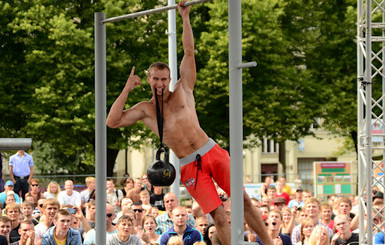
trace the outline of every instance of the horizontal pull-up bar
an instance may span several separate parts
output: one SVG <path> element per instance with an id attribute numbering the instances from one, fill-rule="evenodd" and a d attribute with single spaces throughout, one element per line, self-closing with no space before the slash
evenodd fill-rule
<path id="1" fill-rule="evenodd" d="M 178 7 L 178 5 L 177 4 L 170 6 L 166 6 L 154 9 L 142 11 L 125 15 L 120 16 L 116 17 L 109 18 L 101 21 L 103 24 L 106 23 L 110 23 L 122 20 L 135 18 L 140 16 L 153 14 L 170 10 L 179 8 Z M 184 6 L 188 6 L 198 4 L 207 2 L 213 0 L 193 0 L 195 1 L 190 1 L 185 3 Z"/>

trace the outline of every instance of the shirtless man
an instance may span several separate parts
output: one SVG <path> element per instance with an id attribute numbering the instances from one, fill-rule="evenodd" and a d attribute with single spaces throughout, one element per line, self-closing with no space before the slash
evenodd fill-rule
<path id="1" fill-rule="evenodd" d="M 214 220 L 222 244 L 230 244 L 231 238 L 230 226 L 227 222 L 226 214 L 223 206 L 211 177 L 215 180 L 222 189 L 230 196 L 230 160 L 228 152 L 220 148 L 200 127 L 195 108 L 195 102 L 193 93 L 196 77 L 196 70 L 194 52 L 194 40 L 189 15 L 190 7 L 181 7 L 187 1 L 183 0 L 178 7 L 179 12 L 183 20 L 183 30 L 182 39 L 184 54 L 180 67 L 180 79 L 176 84 L 173 92 L 169 91 L 170 77 L 170 70 L 166 64 L 158 62 L 150 66 L 147 80 L 154 95 L 150 100 L 139 103 L 128 109 L 124 110 L 128 95 L 133 89 L 141 84 L 140 78 L 134 74 L 135 67 L 132 68 L 131 73 L 123 90 L 112 106 L 107 119 L 107 125 L 112 128 L 128 127 L 140 120 L 148 127 L 159 136 L 157 122 L 155 96 L 161 101 L 163 92 L 163 112 L 164 118 L 163 139 L 165 144 L 170 147 L 180 160 L 181 168 L 181 180 L 186 186 L 191 195 L 199 204 L 205 213 L 210 213 Z M 272 244 L 261 216 L 252 204 L 248 195 L 244 191 L 245 220 L 253 230 L 258 231 L 258 235 L 266 245 Z M 208 201 L 208 196 L 213 197 Z M 209 162 L 215 157 L 215 161 Z"/>

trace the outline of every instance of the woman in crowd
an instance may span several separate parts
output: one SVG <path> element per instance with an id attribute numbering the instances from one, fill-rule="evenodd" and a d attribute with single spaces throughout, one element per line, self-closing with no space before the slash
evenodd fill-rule
<path id="1" fill-rule="evenodd" d="M 208 227 L 207 227 L 203 238 L 207 245 L 212 245 L 212 242 L 213 236 L 216 232 L 216 228 L 214 224 L 209 224 Z"/>
<path id="2" fill-rule="evenodd" d="M 291 236 L 291 234 L 295 226 L 295 219 L 297 212 L 297 210 L 295 206 L 293 209 L 293 213 L 289 207 L 285 207 L 282 209 L 283 221 L 283 222 L 281 226 L 281 233 L 285 235 Z"/>
<path id="3" fill-rule="evenodd" d="M 126 197 L 128 192 L 134 187 L 134 180 L 132 178 L 128 177 L 125 182 L 124 184 L 124 188 L 121 189 L 122 192 L 124 197 Z"/>
<path id="4" fill-rule="evenodd" d="M 154 216 L 150 215 L 145 215 L 142 221 L 142 225 L 143 231 L 140 232 L 140 238 L 146 243 L 157 243 L 158 239 L 159 239 L 160 235 L 156 234 L 155 231 L 157 227 L 157 223 Z"/>
<path id="5" fill-rule="evenodd" d="M 52 181 L 48 184 L 47 191 L 43 194 L 46 199 L 54 198 L 57 199 L 59 194 L 61 191 L 61 189 L 59 185 L 56 181 Z"/>
<path id="6" fill-rule="evenodd" d="M 35 178 L 32 178 L 31 181 L 31 189 L 29 193 L 35 198 L 35 205 L 37 201 L 42 198 L 42 196 L 40 190 L 39 180 Z"/>
<path id="7" fill-rule="evenodd" d="M 320 225 L 315 228 L 314 229 L 310 237 L 309 242 L 310 245 L 329 245 L 329 238 L 327 229 L 323 226 L 320 226 Z"/>
<path id="8" fill-rule="evenodd" d="M 300 241 L 295 245 L 310 245 L 309 241 L 310 239 L 310 237 L 315 226 L 313 219 L 309 218 L 305 218 L 301 224 L 300 235 Z"/>

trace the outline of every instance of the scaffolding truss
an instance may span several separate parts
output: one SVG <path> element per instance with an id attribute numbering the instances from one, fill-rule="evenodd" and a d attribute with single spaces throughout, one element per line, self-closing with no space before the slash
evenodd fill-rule
<path id="1" fill-rule="evenodd" d="M 372 195 L 372 191 L 374 187 L 378 188 L 383 191 L 385 189 L 384 166 L 385 140 L 384 128 L 385 120 L 384 116 L 385 96 L 385 70 L 384 66 L 385 56 L 385 2 L 373 0 L 358 0 L 357 5 L 357 82 L 358 119 L 357 121 L 358 127 L 358 151 L 359 181 L 358 186 L 360 201 L 360 207 L 359 212 L 360 222 L 359 226 L 360 234 L 360 244 L 374 244 L 374 232 L 385 232 L 382 228 L 384 225 L 384 207 L 380 208 L 373 208 Z M 373 217 L 378 217 L 381 223 L 373 222 Z M 365 222 L 367 226 L 365 231 Z"/>

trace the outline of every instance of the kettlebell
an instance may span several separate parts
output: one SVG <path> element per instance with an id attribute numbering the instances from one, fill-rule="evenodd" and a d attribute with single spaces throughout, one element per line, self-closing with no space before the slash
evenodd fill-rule
<path id="1" fill-rule="evenodd" d="M 155 162 L 153 162 L 147 170 L 147 176 L 150 183 L 154 186 L 169 186 L 174 182 L 176 175 L 176 171 L 173 165 L 169 162 L 169 158 L 168 151 L 165 147 L 161 146 L 160 146 L 156 153 L 156 158 Z M 160 158 L 160 156 L 163 151 L 164 155 L 164 159 L 163 162 Z"/>

